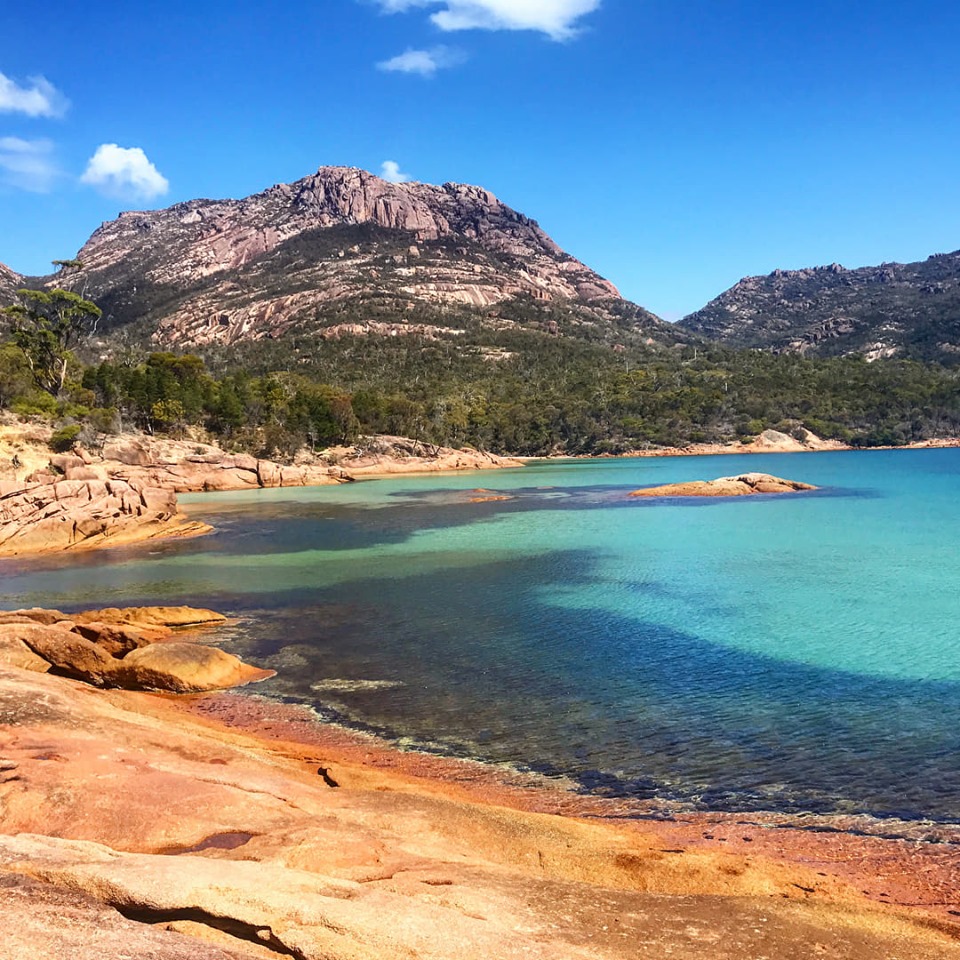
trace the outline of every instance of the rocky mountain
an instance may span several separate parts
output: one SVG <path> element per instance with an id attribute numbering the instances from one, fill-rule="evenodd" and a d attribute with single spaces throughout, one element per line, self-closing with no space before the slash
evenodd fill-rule
<path id="1" fill-rule="evenodd" d="M 0 306 L 4 306 L 12 303 L 14 299 L 15 291 L 23 285 L 23 278 L 0 262 Z"/>
<path id="2" fill-rule="evenodd" d="M 857 269 L 846 269 L 837 264 L 795 271 L 776 270 L 767 276 L 745 278 L 701 309 L 678 323 L 682 329 L 736 346 L 827 356 L 859 354 L 869 359 L 892 357 L 960 363 L 960 250 L 908 264 L 891 263 Z"/>
<path id="3" fill-rule="evenodd" d="M 390 337 L 412 332 L 427 338 L 457 336 L 471 318 L 496 328 L 519 323 L 516 310 L 500 310 L 501 304 L 555 304 L 570 323 L 590 329 L 610 324 L 657 332 L 674 342 L 681 334 L 642 309 L 622 300 L 614 285 L 559 248 L 534 221 L 507 206 L 483 188 L 458 184 L 391 183 L 357 168 L 327 167 L 293 184 L 280 184 L 242 200 L 193 200 L 156 212 L 129 212 L 101 226 L 77 254 L 84 267 L 68 276 L 75 290 L 82 287 L 105 311 L 104 330 L 135 323 L 161 345 L 230 345 L 302 332 L 327 337 L 362 334 Z"/>

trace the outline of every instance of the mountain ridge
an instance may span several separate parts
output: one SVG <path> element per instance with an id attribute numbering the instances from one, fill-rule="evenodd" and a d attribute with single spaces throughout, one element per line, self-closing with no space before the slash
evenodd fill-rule
<path id="1" fill-rule="evenodd" d="M 838 264 L 790 271 L 776 270 L 765 276 L 746 277 L 699 310 L 679 321 L 680 328 L 736 348 L 756 348 L 782 352 L 824 356 L 861 355 L 867 359 L 898 358 L 960 363 L 960 250 L 949 253 L 935 254 L 922 261 L 847 269 Z"/>
<path id="2" fill-rule="evenodd" d="M 83 266 L 68 275 L 105 309 L 107 325 L 146 321 L 160 344 L 183 346 L 220 345 L 276 337 L 305 324 L 320 328 L 339 322 L 357 328 L 358 316 L 341 316 L 343 303 L 375 303 L 374 320 L 392 312 L 398 322 L 417 310 L 439 314 L 464 308 L 482 311 L 514 299 L 585 307 L 587 323 L 602 323 L 607 312 L 622 316 L 626 304 L 613 284 L 564 251 L 532 219 L 506 205 L 483 187 L 459 184 L 392 183 L 355 167 L 325 167 L 291 184 L 279 184 L 240 200 L 189 200 L 158 211 L 130 211 L 100 225 L 76 256 Z M 670 332 L 666 322 L 631 304 L 639 322 Z"/>

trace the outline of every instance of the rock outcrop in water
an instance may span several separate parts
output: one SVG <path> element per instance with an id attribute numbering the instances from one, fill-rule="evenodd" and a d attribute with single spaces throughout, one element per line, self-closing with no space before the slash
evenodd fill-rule
<path id="1" fill-rule="evenodd" d="M 816 490 L 815 486 L 797 481 L 785 479 L 762 473 L 746 473 L 737 476 L 723 477 L 708 481 L 691 481 L 640 489 L 629 494 L 630 497 L 726 497 L 759 494 L 780 494 Z"/>

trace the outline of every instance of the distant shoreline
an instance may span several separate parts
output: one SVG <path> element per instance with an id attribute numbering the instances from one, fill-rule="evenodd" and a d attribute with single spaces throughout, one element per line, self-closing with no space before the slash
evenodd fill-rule
<path id="1" fill-rule="evenodd" d="M 960 448 L 960 437 L 934 439 L 896 446 L 858 447 L 836 441 L 819 441 L 812 445 L 793 440 L 791 444 L 765 444 L 754 441 L 743 443 L 738 442 L 694 444 L 684 447 L 662 447 L 611 454 L 558 454 L 546 456 L 516 458 L 529 462 L 556 460 L 660 458 L 704 456 L 781 454 L 806 453 L 891 451 Z"/>

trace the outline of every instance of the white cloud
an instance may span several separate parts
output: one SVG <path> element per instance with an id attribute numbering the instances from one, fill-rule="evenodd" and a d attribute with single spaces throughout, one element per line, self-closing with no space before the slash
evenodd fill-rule
<path id="1" fill-rule="evenodd" d="M 375 0 L 385 13 L 400 13 L 416 8 L 443 6 L 430 15 L 430 20 L 443 31 L 478 29 L 495 30 L 531 30 L 543 32 L 555 40 L 568 40 L 576 34 L 576 22 L 582 17 L 598 9 L 602 0 Z"/>
<path id="2" fill-rule="evenodd" d="M 69 100 L 42 76 L 29 78 L 29 86 L 22 86 L 0 72 L 0 112 L 9 112 L 22 113 L 32 117 L 61 117 L 69 107 Z"/>
<path id="3" fill-rule="evenodd" d="M 53 158 L 54 144 L 47 139 L 27 140 L 16 137 L 0 137 L 0 181 L 11 186 L 31 192 L 45 193 L 51 190 L 60 173 Z"/>
<path id="4" fill-rule="evenodd" d="M 385 160 L 381 166 L 381 178 L 392 183 L 403 183 L 408 182 L 413 179 L 410 175 L 401 171 L 398 162 L 391 160 Z"/>
<path id="5" fill-rule="evenodd" d="M 383 71 L 416 74 L 426 77 L 431 77 L 440 69 L 451 67 L 463 62 L 465 57 L 461 51 L 444 46 L 438 46 L 427 50 L 407 49 L 404 53 L 377 64 L 377 68 Z"/>
<path id="6" fill-rule="evenodd" d="M 114 144 L 104 144 L 98 147 L 81 178 L 81 182 L 93 186 L 108 195 L 125 199 L 149 200 L 166 193 L 169 188 L 169 182 L 149 160 L 140 147 L 124 148 Z"/>

